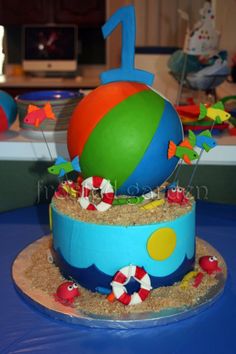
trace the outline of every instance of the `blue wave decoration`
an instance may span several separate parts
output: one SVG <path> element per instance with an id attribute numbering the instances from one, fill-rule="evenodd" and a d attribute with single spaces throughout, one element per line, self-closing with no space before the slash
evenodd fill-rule
<path id="1" fill-rule="evenodd" d="M 103 272 L 97 268 L 94 264 L 86 268 L 78 268 L 70 265 L 59 252 L 52 249 L 53 256 L 55 263 L 59 268 L 62 274 L 66 278 L 71 278 L 77 282 L 83 287 L 95 293 L 99 287 L 111 290 L 110 282 L 111 284 L 113 277 Z M 164 277 L 158 277 L 150 276 L 152 288 L 157 288 L 163 286 L 169 286 L 176 282 L 180 281 L 184 276 L 187 273 L 193 270 L 195 261 L 195 251 L 193 258 L 189 259 L 185 256 L 184 260 L 180 266 L 176 271 L 169 275 Z M 126 286 L 128 293 L 131 293 L 138 290 L 139 286 L 138 282 L 137 283 L 133 278 Z"/>

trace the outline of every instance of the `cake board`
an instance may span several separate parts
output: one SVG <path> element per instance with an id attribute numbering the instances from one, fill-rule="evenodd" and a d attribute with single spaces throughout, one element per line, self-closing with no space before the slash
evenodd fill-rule
<path id="1" fill-rule="evenodd" d="M 86 312 L 73 307 L 69 307 L 55 301 L 53 294 L 49 294 L 34 286 L 32 286 L 31 281 L 26 275 L 26 270 L 31 266 L 32 260 L 32 256 L 43 244 L 47 243 L 51 235 L 47 235 L 32 243 L 19 253 L 14 262 L 12 268 L 12 276 L 16 289 L 27 303 L 31 305 L 40 312 L 54 319 L 77 325 L 81 325 L 93 328 L 107 328 L 128 329 L 143 328 L 171 324 L 169 323 L 180 321 L 199 314 L 214 304 L 223 293 L 227 277 L 227 268 L 224 260 L 220 254 L 207 242 L 199 238 L 195 241 L 206 249 L 206 253 L 216 255 L 220 261 L 222 268 L 222 272 L 216 274 L 217 284 L 211 287 L 207 293 L 199 299 L 197 303 L 191 306 L 187 306 L 171 308 L 167 308 L 156 312 L 140 312 L 117 315 L 98 315 L 91 312 Z"/>

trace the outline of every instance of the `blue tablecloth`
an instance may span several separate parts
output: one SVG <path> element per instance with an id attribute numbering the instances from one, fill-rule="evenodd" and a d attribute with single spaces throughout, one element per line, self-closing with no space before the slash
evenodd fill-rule
<path id="1" fill-rule="evenodd" d="M 236 354 L 236 206 L 225 205 L 200 202 L 197 207 L 197 235 L 211 243 L 223 256 L 227 264 L 229 273 L 225 291 L 223 295 L 213 306 L 196 316 L 176 323 L 152 328 L 135 330 L 94 329 L 75 325 L 71 325 L 46 317 L 32 308 L 21 299 L 15 289 L 11 279 L 11 265 L 18 253 L 33 241 L 48 233 L 48 206 L 40 206 L 21 209 L 14 211 L 0 214 L 0 275 L 1 283 L 0 292 L 1 296 L 0 329 L 0 353 L 60 354 L 80 353 L 85 354 L 101 353 L 118 354 L 146 353 L 165 354 L 210 354 Z"/>

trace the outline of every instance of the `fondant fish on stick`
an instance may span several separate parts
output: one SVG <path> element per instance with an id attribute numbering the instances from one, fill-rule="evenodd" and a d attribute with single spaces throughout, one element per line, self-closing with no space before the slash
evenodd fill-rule
<path id="1" fill-rule="evenodd" d="M 56 117 L 52 109 L 52 107 L 50 103 L 48 101 L 43 108 L 38 107 L 34 105 L 29 105 L 28 108 L 26 117 L 24 119 L 24 123 L 26 124 L 36 126 L 34 127 L 38 128 L 42 122 L 46 119 L 56 120 Z"/>
<path id="2" fill-rule="evenodd" d="M 191 164 L 191 161 L 194 160 L 198 159 L 199 156 L 197 152 L 193 150 L 193 148 L 192 146 L 186 138 L 184 141 L 183 141 L 178 145 L 177 145 L 172 141 L 169 142 L 168 155 L 168 159 L 170 159 L 175 156 L 179 158 L 184 160 L 187 164 Z"/>
<path id="3" fill-rule="evenodd" d="M 208 130 L 205 131 L 197 135 L 195 135 L 190 129 L 189 132 L 188 140 L 190 143 L 192 147 L 198 146 L 200 149 L 204 149 L 207 153 L 209 151 L 217 145 L 216 141 L 214 140 L 210 131 Z"/>
<path id="4" fill-rule="evenodd" d="M 67 173 L 74 171 L 80 172 L 81 171 L 79 163 L 79 159 L 77 155 L 72 161 L 67 161 L 62 157 L 58 157 L 54 165 L 53 165 L 48 168 L 48 171 L 50 174 L 57 175 L 60 177 L 62 177 Z"/>
<path id="5" fill-rule="evenodd" d="M 219 124 L 223 122 L 228 120 L 231 116 L 228 112 L 225 111 L 223 103 L 220 101 L 219 101 L 212 106 L 207 108 L 204 104 L 200 103 L 200 114 L 198 119 L 200 120 L 205 118 L 206 116 L 216 122 L 215 123 Z"/>

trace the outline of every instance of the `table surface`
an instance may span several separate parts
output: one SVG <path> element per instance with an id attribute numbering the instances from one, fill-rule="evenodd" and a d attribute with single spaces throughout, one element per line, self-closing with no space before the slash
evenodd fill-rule
<path id="1" fill-rule="evenodd" d="M 74 78 L 66 78 L 60 77 L 52 78 L 48 77 L 20 76 L 10 76 L 0 75 L 0 84 L 1 90 L 8 87 L 15 88 L 37 88 L 42 89 L 56 87 L 59 89 L 64 88 L 62 89 L 69 88 L 73 89 L 84 88 L 93 88 L 98 86 L 100 82 L 98 75 L 90 77 L 78 76 Z"/>
<path id="2" fill-rule="evenodd" d="M 209 242 L 221 253 L 227 263 L 229 274 L 224 293 L 218 301 L 208 309 L 198 315 L 177 323 L 145 329 L 131 330 L 95 329 L 69 324 L 51 319 L 30 307 L 17 293 L 11 279 L 11 265 L 18 253 L 30 243 L 44 235 L 49 233 L 48 222 L 48 205 L 43 205 L 20 209 L 0 214 L 0 256 L 1 262 L 0 273 L 1 285 L 0 354 L 27 353 L 36 354 L 40 353 L 47 354 L 72 354 L 76 353 L 87 354 L 99 353 L 126 354 L 152 353 L 159 354 L 203 354 L 207 353 L 224 354 L 236 354 L 236 258 L 235 254 L 236 246 L 236 206 L 198 202 L 197 207 L 197 235 Z"/>

